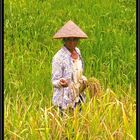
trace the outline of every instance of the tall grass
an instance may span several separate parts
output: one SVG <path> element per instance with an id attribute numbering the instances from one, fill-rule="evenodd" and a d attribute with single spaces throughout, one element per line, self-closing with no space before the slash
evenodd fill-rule
<path id="1" fill-rule="evenodd" d="M 68 1 L 60 0 L 55 0 L 43 1 L 33 0 L 29 1 L 25 0 L 20 1 L 12 0 L 4 0 L 4 56 L 5 57 L 4 64 L 4 93 L 5 97 L 4 101 L 5 105 L 5 111 L 4 115 L 5 121 L 5 139 L 65 139 L 66 137 L 69 139 L 120 139 L 135 139 L 135 92 L 136 88 L 135 75 L 135 63 L 136 59 L 135 58 L 135 9 L 136 5 L 134 0 L 100 0 L 96 1 L 85 0 L 81 1 L 75 0 Z M 104 93 L 101 98 L 90 100 L 87 93 L 87 99 L 86 103 L 83 107 L 83 111 L 79 114 L 76 110 L 74 115 L 69 114 L 64 118 L 60 118 L 57 112 L 52 105 L 51 100 L 53 93 L 51 81 L 51 63 L 53 55 L 62 47 L 62 41 L 53 40 L 52 37 L 59 28 L 70 19 L 74 21 L 78 25 L 86 32 L 89 38 L 81 41 L 78 47 L 80 48 L 85 64 L 85 76 L 90 77 L 95 76 L 101 83 Z"/>

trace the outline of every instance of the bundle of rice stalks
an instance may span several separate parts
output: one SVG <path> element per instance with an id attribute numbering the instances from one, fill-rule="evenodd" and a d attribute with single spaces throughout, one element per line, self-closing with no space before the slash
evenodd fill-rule
<path id="1" fill-rule="evenodd" d="M 85 80 L 85 82 L 76 83 L 75 85 L 75 83 L 70 85 L 70 88 L 73 94 L 73 100 L 75 100 L 75 98 L 79 96 L 79 94 L 83 93 L 86 89 L 87 91 L 88 92 L 91 99 L 96 96 L 97 97 L 101 96 L 102 94 L 101 86 L 99 80 L 95 79 L 97 78 L 92 77 L 90 78 Z"/>
<path id="2" fill-rule="evenodd" d="M 92 77 L 88 79 L 87 82 L 87 89 L 89 93 L 90 98 L 92 98 L 96 96 L 98 97 L 102 95 L 102 91 L 101 86 L 99 80 L 95 79 L 97 78 Z"/>
<path id="3" fill-rule="evenodd" d="M 102 95 L 102 91 L 101 86 L 99 80 L 98 80 L 94 77 L 90 77 L 92 78 L 87 79 L 86 88 L 89 94 L 90 98 L 92 98 L 96 96 L 98 97 Z"/>

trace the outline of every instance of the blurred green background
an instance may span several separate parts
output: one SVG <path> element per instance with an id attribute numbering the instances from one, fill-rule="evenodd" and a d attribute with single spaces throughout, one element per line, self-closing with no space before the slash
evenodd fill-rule
<path id="1" fill-rule="evenodd" d="M 68 21 L 71 20 L 77 24 L 89 37 L 85 40 L 81 40 L 78 46 L 81 51 L 85 65 L 85 76 L 90 77 L 96 77 L 100 82 L 104 90 L 110 88 L 115 92 L 117 97 L 121 99 L 128 96 L 135 100 L 136 84 L 136 1 L 130 0 L 81 0 L 83 1 L 75 0 L 26 0 L 5 0 L 4 3 L 4 83 L 5 105 L 5 119 L 9 119 L 13 123 L 12 119 L 15 117 L 14 121 L 16 121 L 16 107 L 21 105 L 23 101 L 25 105 L 29 106 L 31 102 L 36 105 L 33 108 L 38 109 L 44 106 L 51 106 L 51 99 L 53 94 L 51 80 L 51 62 L 54 55 L 63 45 L 61 40 L 56 40 L 52 39 L 53 35 Z M 5 128 L 12 128 L 7 122 Z M 31 112 L 36 112 L 32 108 Z M 15 124 L 18 124 L 18 120 Z"/>

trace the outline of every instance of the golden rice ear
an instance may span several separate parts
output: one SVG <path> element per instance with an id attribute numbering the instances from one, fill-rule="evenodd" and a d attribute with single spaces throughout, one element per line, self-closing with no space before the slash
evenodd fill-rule
<path id="1" fill-rule="evenodd" d="M 90 79 L 89 77 L 87 84 L 88 82 L 88 89 L 90 98 L 92 98 L 96 96 L 98 97 L 102 95 L 101 84 L 100 86 L 99 80 L 95 79 L 97 78 L 92 77 Z"/>

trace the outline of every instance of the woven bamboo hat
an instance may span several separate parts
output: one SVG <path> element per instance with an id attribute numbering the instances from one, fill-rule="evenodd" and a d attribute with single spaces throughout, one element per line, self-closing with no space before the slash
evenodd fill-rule
<path id="1" fill-rule="evenodd" d="M 55 39 L 59 39 L 73 37 L 84 39 L 89 37 L 75 24 L 75 23 L 70 20 L 71 21 L 68 21 L 56 34 L 52 37 Z"/>

